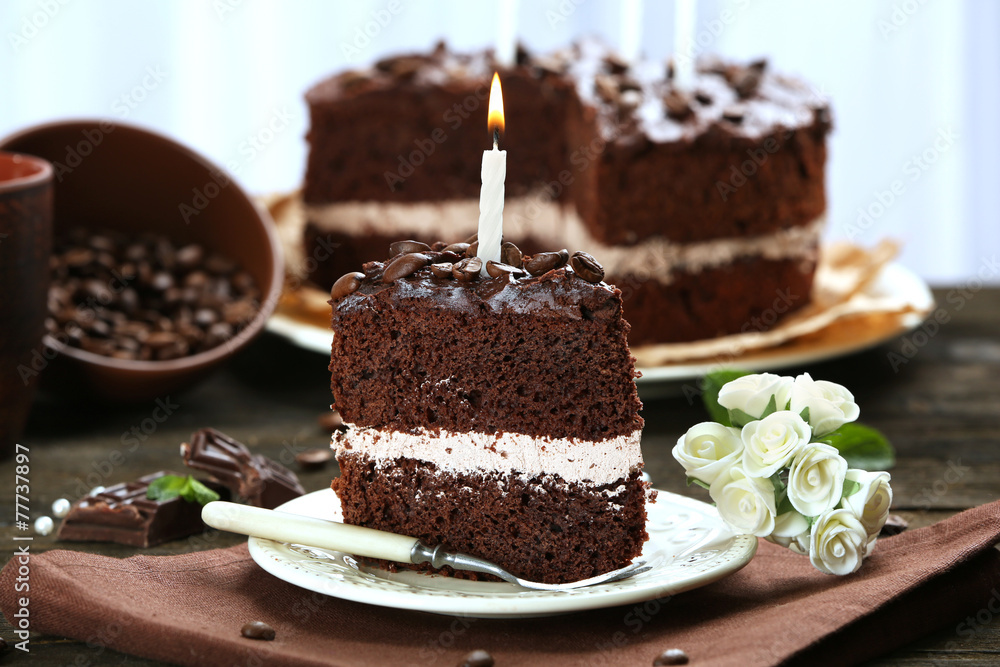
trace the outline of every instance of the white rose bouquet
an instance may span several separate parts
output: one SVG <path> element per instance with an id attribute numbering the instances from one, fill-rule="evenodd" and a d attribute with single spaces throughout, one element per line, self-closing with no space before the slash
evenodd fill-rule
<path id="1" fill-rule="evenodd" d="M 794 378 L 767 374 L 742 375 L 725 371 L 706 377 L 705 403 L 715 421 L 697 424 L 678 440 L 672 455 L 685 468 L 689 481 L 707 488 L 723 520 L 737 533 L 755 535 L 810 557 L 812 564 L 823 573 L 842 575 L 856 571 L 871 551 L 888 516 L 892 493 L 887 472 L 870 472 L 861 468 L 890 467 L 893 452 L 881 433 L 855 423 L 860 412 L 850 391 L 836 383 L 813 380 L 807 373 Z"/>

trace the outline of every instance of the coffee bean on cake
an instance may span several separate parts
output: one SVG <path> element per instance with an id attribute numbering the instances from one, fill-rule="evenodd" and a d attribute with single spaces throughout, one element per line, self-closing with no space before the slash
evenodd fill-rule
<path id="1" fill-rule="evenodd" d="M 483 265 L 481 258 L 474 257 L 468 257 L 455 264 L 453 268 L 453 275 L 458 281 L 467 282 L 474 280 L 481 272 Z"/>
<path id="2" fill-rule="evenodd" d="M 471 652 L 465 656 L 460 664 L 460 667 L 493 667 L 495 663 L 494 659 L 491 654 L 484 650 L 479 649 Z"/>
<path id="3" fill-rule="evenodd" d="M 390 283 L 409 276 L 430 263 L 430 259 L 427 255 L 417 252 L 411 252 L 409 253 L 397 255 L 385 268 L 383 274 L 383 282 Z"/>
<path id="4" fill-rule="evenodd" d="M 258 311 L 260 294 L 253 277 L 230 258 L 194 243 L 178 244 L 164 236 L 153 234 L 130 235 L 111 230 L 97 232 L 77 227 L 55 238 L 50 262 L 51 282 L 48 298 L 47 332 L 62 343 L 104 356 L 128 360 L 169 360 L 208 350 L 225 342 L 251 321 Z"/>
<path id="5" fill-rule="evenodd" d="M 654 659 L 653 663 L 654 667 L 658 667 L 678 665 L 685 665 L 689 663 L 689 657 L 682 649 L 672 648 L 664 651 Z"/>
<path id="6" fill-rule="evenodd" d="M 344 275 L 336 281 L 331 291 L 331 299 L 336 300 L 355 292 L 360 287 L 361 281 L 366 275 L 360 272 L 352 272 Z"/>
<path id="7" fill-rule="evenodd" d="M 569 258 L 567 250 L 544 252 L 536 254 L 532 256 L 524 262 L 524 267 L 526 271 L 532 275 L 541 275 L 550 271 L 560 268 L 566 264 Z"/>

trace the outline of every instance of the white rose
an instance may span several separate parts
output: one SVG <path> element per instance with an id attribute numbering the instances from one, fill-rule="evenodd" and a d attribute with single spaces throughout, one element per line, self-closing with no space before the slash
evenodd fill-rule
<path id="1" fill-rule="evenodd" d="M 760 479 L 747 476 L 739 466 L 734 466 L 721 473 L 710 486 L 710 495 L 716 503 L 720 516 L 738 534 L 750 534 L 760 537 L 767 537 L 773 530 L 776 511 L 773 485 L 769 479 Z"/>
<path id="2" fill-rule="evenodd" d="M 810 542 L 810 528 L 808 519 L 797 511 L 792 510 L 779 515 L 775 518 L 775 523 L 772 533 L 767 539 L 772 542 L 789 549 L 801 555 L 809 554 Z"/>
<path id="3" fill-rule="evenodd" d="M 763 373 L 744 376 L 729 382 L 720 389 L 718 397 L 719 404 L 729 410 L 739 410 L 755 418 L 759 419 L 765 410 L 772 396 L 776 398 L 776 410 L 784 410 L 790 399 L 791 388 L 793 383 L 792 378 Z"/>
<path id="4" fill-rule="evenodd" d="M 812 443 L 805 446 L 793 457 L 790 465 L 787 486 L 788 497 L 793 507 L 805 516 L 816 516 L 837 506 L 841 499 L 848 465 L 837 449 L 829 445 Z"/>
<path id="5" fill-rule="evenodd" d="M 890 476 L 887 472 L 871 472 L 855 469 L 851 469 L 846 472 L 846 480 L 860 483 L 861 489 L 849 496 L 843 498 L 842 507 L 851 511 L 860 521 L 865 528 L 868 536 L 868 543 L 865 555 L 870 552 L 882 528 L 887 520 L 893 497 L 892 489 L 889 484 Z"/>
<path id="6" fill-rule="evenodd" d="M 809 409 L 809 422 L 815 436 L 823 436 L 835 430 L 846 423 L 855 421 L 859 417 L 860 411 L 851 392 L 841 385 L 826 381 L 815 381 L 806 373 L 795 378 L 791 389 L 790 410 L 798 414 L 807 408 Z"/>
<path id="7" fill-rule="evenodd" d="M 743 444 L 738 429 L 724 426 L 715 422 L 703 422 L 690 428 L 686 434 L 679 439 L 672 451 L 674 458 L 682 465 L 689 476 L 710 485 L 721 473 L 738 463 L 743 450 Z"/>
<path id="8" fill-rule="evenodd" d="M 866 552 L 868 538 L 866 529 L 855 515 L 848 509 L 839 509 L 827 512 L 819 516 L 813 524 L 809 554 L 812 564 L 822 572 L 829 574 L 844 575 L 857 571 L 860 567 Z"/>
<path id="9" fill-rule="evenodd" d="M 743 467 L 747 474 L 753 477 L 769 477 L 785 465 L 810 441 L 811 433 L 809 425 L 796 413 L 788 411 L 778 411 L 760 420 L 746 424 L 741 431 L 741 438 L 744 444 Z"/>

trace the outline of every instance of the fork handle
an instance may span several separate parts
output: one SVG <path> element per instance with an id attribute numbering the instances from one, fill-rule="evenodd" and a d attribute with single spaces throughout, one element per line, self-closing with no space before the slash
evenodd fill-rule
<path id="1" fill-rule="evenodd" d="M 415 538 L 364 527 L 222 501 L 212 501 L 202 508 L 202 520 L 208 525 L 221 530 L 288 543 L 292 543 L 344 552 L 356 555 L 411 564 L 414 550 L 419 541 Z"/>

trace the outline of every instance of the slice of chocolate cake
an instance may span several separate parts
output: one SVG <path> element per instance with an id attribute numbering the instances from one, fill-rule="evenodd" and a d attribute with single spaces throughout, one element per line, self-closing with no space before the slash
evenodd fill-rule
<path id="1" fill-rule="evenodd" d="M 640 410 L 619 290 L 602 282 L 604 269 L 586 253 L 551 252 L 521 259 L 518 249 L 505 243 L 505 264 L 488 264 L 489 277 L 480 277 L 480 259 L 466 256 L 466 244 L 428 246 L 409 242 L 392 245 L 396 254 L 386 262 L 367 262 L 364 273 L 347 274 L 335 283 L 332 294 L 334 340 L 330 365 L 334 403 L 349 427 L 332 438 L 342 475 L 333 481 L 346 522 L 414 536 L 427 543 L 489 559 L 523 578 L 552 583 L 579 580 L 624 566 L 640 553 L 644 541 L 647 486 L 641 479 Z"/>

